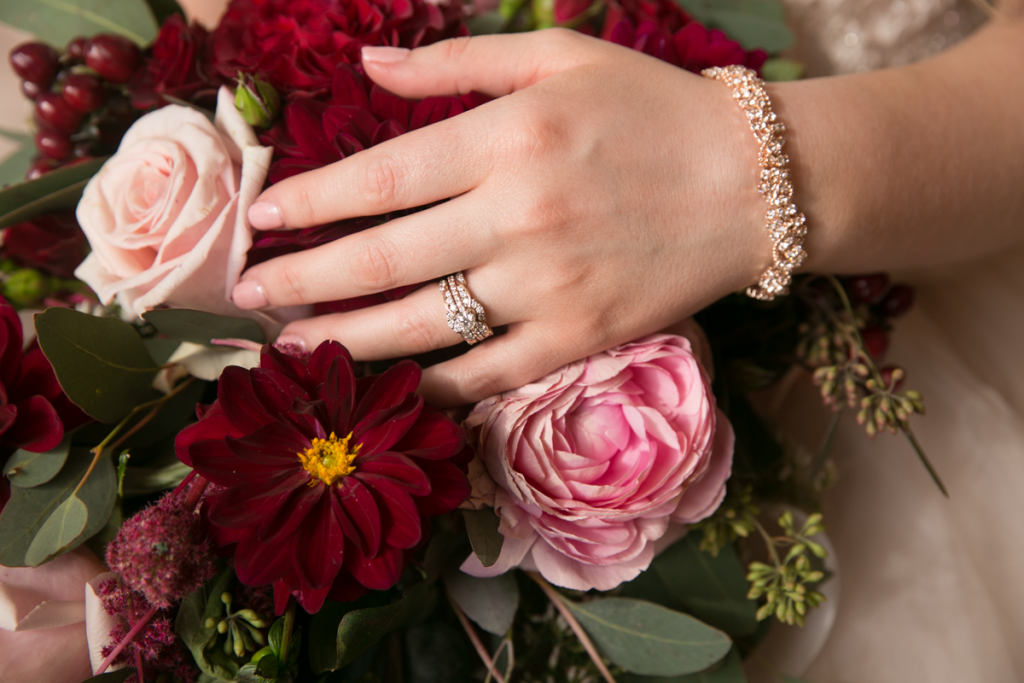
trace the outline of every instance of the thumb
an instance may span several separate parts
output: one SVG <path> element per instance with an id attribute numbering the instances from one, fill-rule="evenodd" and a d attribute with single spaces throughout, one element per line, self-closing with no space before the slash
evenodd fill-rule
<path id="1" fill-rule="evenodd" d="M 526 88 L 550 76 L 587 61 L 587 56 L 604 45 L 601 41 L 564 29 L 551 29 L 520 34 L 490 35 L 450 39 L 415 49 L 367 46 L 362 48 L 362 63 L 368 76 L 380 86 L 402 97 L 417 99 L 434 96 L 460 95 L 475 92 L 498 97 Z"/>

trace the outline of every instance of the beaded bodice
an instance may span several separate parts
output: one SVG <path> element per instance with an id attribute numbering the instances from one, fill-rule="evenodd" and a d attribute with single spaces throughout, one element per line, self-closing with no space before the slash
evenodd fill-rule
<path id="1" fill-rule="evenodd" d="M 784 0 L 790 22 L 797 36 L 796 53 L 808 66 L 808 75 L 813 76 L 853 72 L 906 64 L 934 55 L 965 37 L 986 20 L 985 12 L 970 0 Z"/>

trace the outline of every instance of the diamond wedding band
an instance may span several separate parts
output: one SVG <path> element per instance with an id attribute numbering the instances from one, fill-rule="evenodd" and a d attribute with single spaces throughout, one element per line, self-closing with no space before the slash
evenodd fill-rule
<path id="1" fill-rule="evenodd" d="M 446 318 L 448 326 L 455 332 L 461 335 L 464 341 L 471 345 L 492 336 L 493 332 L 486 322 L 485 312 L 483 306 L 471 297 L 467 288 L 464 274 L 461 271 L 443 278 L 439 282 L 440 290 L 444 297 L 447 311 Z"/>

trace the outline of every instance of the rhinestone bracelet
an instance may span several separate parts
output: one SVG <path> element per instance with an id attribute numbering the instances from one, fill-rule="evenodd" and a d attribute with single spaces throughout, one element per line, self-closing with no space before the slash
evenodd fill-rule
<path id="1" fill-rule="evenodd" d="M 781 135 L 785 128 L 773 111 L 762 81 L 754 71 L 742 66 L 733 66 L 707 68 L 701 72 L 703 76 L 720 81 L 731 87 L 733 96 L 746 116 L 753 133 L 760 147 L 758 157 L 761 170 L 758 188 L 768 204 L 766 228 L 773 243 L 773 263 L 761 276 L 757 285 L 746 288 L 747 295 L 756 299 L 770 301 L 778 295 L 788 294 L 793 271 L 802 264 L 807 255 L 802 246 L 807 232 L 805 216 L 798 211 L 792 200 L 793 189 L 788 168 L 789 157 L 781 152 L 785 141 Z"/>

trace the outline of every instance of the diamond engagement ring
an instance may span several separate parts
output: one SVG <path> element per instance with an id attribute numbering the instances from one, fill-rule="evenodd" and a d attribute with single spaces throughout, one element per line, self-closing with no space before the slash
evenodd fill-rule
<path id="1" fill-rule="evenodd" d="M 486 322 L 485 312 L 483 306 L 471 297 L 467 288 L 464 274 L 461 271 L 441 279 L 438 284 L 444 297 L 447 311 L 446 319 L 449 327 L 471 345 L 492 336 L 493 332 Z"/>

